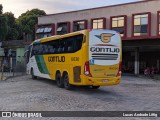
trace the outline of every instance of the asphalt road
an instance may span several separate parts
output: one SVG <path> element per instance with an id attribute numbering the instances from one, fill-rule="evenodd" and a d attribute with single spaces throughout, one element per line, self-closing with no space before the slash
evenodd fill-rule
<path id="1" fill-rule="evenodd" d="M 56 87 L 56 82 L 44 79 L 32 80 L 30 76 L 22 76 L 20 77 L 11 78 L 5 81 L 0 81 L 0 111 L 160 111 L 160 81 L 150 79 L 140 78 L 132 76 L 123 76 L 121 84 L 114 86 L 105 87 L 101 87 L 97 90 L 93 90 L 87 87 L 77 87 L 71 91 L 61 88 Z M 144 118 L 131 118 L 133 119 L 140 120 Z"/>

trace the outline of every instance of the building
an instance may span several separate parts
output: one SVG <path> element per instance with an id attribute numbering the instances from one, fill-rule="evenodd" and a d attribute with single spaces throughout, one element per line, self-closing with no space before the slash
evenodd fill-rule
<path id="1" fill-rule="evenodd" d="M 131 72 L 137 75 L 143 72 L 146 67 L 154 67 L 160 70 L 160 6 L 160 0 L 147 0 L 143 1 L 135 2 L 130 3 L 115 5 L 96 8 L 82 10 L 76 11 L 67 12 L 42 16 L 38 18 L 38 24 L 36 27 L 36 33 L 35 35 L 37 39 L 40 38 L 58 34 L 58 35 L 76 31 L 86 29 L 110 29 L 118 31 L 121 34 L 123 42 L 123 70 L 126 72 Z"/>
<path id="2" fill-rule="evenodd" d="M 25 40 L 10 40 L 2 41 L 0 45 L 0 67 L 1 67 L 3 63 L 5 67 L 5 68 L 12 69 L 16 70 L 17 71 L 16 69 L 19 69 L 19 71 L 23 71 L 18 68 L 16 67 L 19 67 L 21 64 L 21 66 L 23 65 L 25 69 L 25 57 L 24 55 L 25 51 L 28 47 L 28 45 L 33 41 L 29 40 L 26 40 L 26 39 L 24 36 Z"/>

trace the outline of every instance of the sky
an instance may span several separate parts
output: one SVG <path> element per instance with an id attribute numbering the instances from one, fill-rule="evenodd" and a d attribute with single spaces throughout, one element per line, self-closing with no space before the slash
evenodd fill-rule
<path id="1" fill-rule="evenodd" d="M 23 13 L 24 13 L 28 10 L 30 10 L 34 8 L 38 8 L 45 11 L 48 14 L 52 14 L 56 13 L 72 11 L 77 10 L 79 10 L 91 8 L 105 6 L 119 4 L 131 2 L 140 1 L 142 0 L 0 0 L 0 4 L 4 5 L 3 6 L 3 12 L 12 12 L 15 16 L 17 18 Z"/>

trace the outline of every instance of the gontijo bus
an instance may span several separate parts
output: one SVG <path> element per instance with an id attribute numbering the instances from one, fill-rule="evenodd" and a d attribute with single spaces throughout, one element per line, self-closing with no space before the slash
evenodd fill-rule
<path id="1" fill-rule="evenodd" d="M 46 79 L 56 80 L 57 86 L 60 87 L 64 87 L 67 89 L 71 89 L 75 85 L 85 85 L 90 86 L 95 89 L 99 88 L 101 86 L 106 86 L 119 84 L 121 79 L 121 73 L 122 53 L 122 49 L 121 38 L 118 32 L 108 30 L 84 30 L 63 35 L 53 36 L 36 40 L 29 46 L 27 53 L 28 60 L 27 63 L 27 70 L 28 74 L 31 74 L 33 79 L 37 77 L 48 78 Z"/>

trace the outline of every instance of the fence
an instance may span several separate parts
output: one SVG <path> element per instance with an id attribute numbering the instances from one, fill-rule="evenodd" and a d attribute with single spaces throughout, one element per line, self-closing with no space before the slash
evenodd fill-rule
<path id="1" fill-rule="evenodd" d="M 3 63 L 0 69 L 1 71 L 0 72 L 0 76 L 1 80 L 6 80 L 8 78 L 18 76 L 25 75 L 26 73 L 26 64 L 24 62 L 20 63 L 22 62 L 17 62 L 17 63 L 13 68 L 11 67 L 5 66 Z"/>

